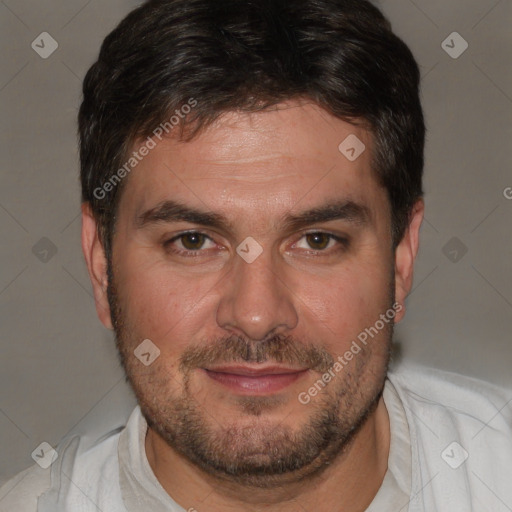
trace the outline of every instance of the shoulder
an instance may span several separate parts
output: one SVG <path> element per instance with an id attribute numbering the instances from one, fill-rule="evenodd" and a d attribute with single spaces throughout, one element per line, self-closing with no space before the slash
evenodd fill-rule
<path id="1" fill-rule="evenodd" d="M 487 423 L 494 416 L 500 416 L 501 420 L 497 422 L 505 429 L 512 430 L 512 389 L 507 389 L 476 378 L 413 364 L 407 364 L 399 367 L 388 375 L 389 379 L 407 405 L 427 410 L 433 410 L 437 409 L 447 415 L 462 417 L 466 416 L 476 422 L 481 421 Z"/>
<path id="2" fill-rule="evenodd" d="M 403 404 L 409 426 L 414 453 L 427 459 L 434 459 L 439 463 L 446 453 L 452 458 L 454 447 L 461 452 L 461 460 L 469 457 L 466 464 L 467 468 L 485 468 L 486 473 L 501 471 L 512 471 L 512 390 L 474 378 L 453 373 L 414 365 L 409 365 L 391 372 L 388 376 Z"/>
<path id="3" fill-rule="evenodd" d="M 17 474 L 0 487 L 0 512 L 9 512 L 13 511 L 20 512 L 36 512 L 38 497 L 45 493 L 51 486 L 50 470 L 40 468 L 37 464 Z"/>
<path id="4" fill-rule="evenodd" d="M 503 503 L 512 503 L 512 488 L 509 475 L 512 471 L 512 390 L 497 386 L 481 380 L 454 373 L 408 365 L 389 372 L 389 379 L 401 400 L 409 427 L 412 465 L 412 477 L 411 510 L 436 510 L 440 512 L 456 510 L 472 510 L 475 504 L 486 504 L 485 510 L 502 510 Z"/>
<path id="5" fill-rule="evenodd" d="M 98 481 L 101 477 L 114 472 L 117 467 L 117 447 L 120 434 L 125 427 L 119 427 L 96 439 L 88 435 L 67 437 L 62 440 L 55 449 L 57 457 L 50 467 L 43 469 L 36 464 L 18 474 L 0 486 L 0 512 L 36 512 L 43 501 L 53 503 L 61 495 L 66 495 L 73 490 L 69 488 L 69 478 L 62 478 L 63 475 L 71 476 L 73 481 L 82 483 L 92 489 L 98 486 Z M 109 481 L 110 489 L 113 485 Z"/>

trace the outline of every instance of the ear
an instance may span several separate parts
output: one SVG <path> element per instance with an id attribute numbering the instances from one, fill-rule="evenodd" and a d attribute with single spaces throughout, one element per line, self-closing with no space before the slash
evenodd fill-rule
<path id="1" fill-rule="evenodd" d="M 395 301 L 402 306 L 395 316 L 395 322 L 401 321 L 405 314 L 405 300 L 411 289 L 413 281 L 413 273 L 414 265 L 419 245 L 419 232 L 424 214 L 424 203 L 423 199 L 419 199 L 413 206 L 410 217 L 408 227 L 403 238 L 398 245 L 395 252 Z"/>
<path id="2" fill-rule="evenodd" d="M 89 203 L 82 203 L 82 248 L 86 262 L 90 279 L 92 284 L 97 313 L 100 320 L 106 328 L 112 329 L 110 310 L 107 297 L 107 287 L 108 283 L 107 272 L 107 261 L 104 250 L 98 235 L 97 223 L 92 213 Z"/>

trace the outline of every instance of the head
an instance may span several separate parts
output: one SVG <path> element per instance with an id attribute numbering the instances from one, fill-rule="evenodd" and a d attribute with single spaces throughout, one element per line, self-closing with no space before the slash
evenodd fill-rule
<path id="1" fill-rule="evenodd" d="M 252 2 L 192 0 L 149 1 L 128 15 L 104 41 L 99 58 L 84 79 L 84 96 L 79 115 L 84 251 L 93 285 L 98 313 L 105 326 L 114 329 L 121 360 L 150 427 L 176 451 L 205 472 L 255 485 L 267 485 L 317 472 L 342 452 L 374 410 L 382 391 L 388 364 L 394 322 L 404 317 L 403 303 L 410 288 L 423 210 L 422 191 L 424 125 L 419 96 L 419 70 L 410 52 L 375 6 L 360 0 L 273 0 Z M 145 363 L 136 356 L 144 339 L 147 354 Z"/>

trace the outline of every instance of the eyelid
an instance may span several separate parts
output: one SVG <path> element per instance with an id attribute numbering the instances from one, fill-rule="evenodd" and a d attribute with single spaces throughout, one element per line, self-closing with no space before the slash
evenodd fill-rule
<path id="1" fill-rule="evenodd" d="M 202 235 L 206 238 L 213 241 L 212 237 L 203 231 L 196 229 L 191 229 L 183 231 L 182 231 L 174 235 L 170 238 L 164 237 L 165 239 L 164 243 L 170 243 L 188 234 L 198 234 Z"/>
<path id="2" fill-rule="evenodd" d="M 192 256 L 200 256 L 203 252 L 214 250 L 213 248 L 204 249 L 202 248 L 194 250 L 183 248 L 174 248 L 173 244 L 181 238 L 189 234 L 194 234 L 201 235 L 207 240 L 217 245 L 218 245 L 212 237 L 206 233 L 200 230 L 196 229 L 189 229 L 178 233 L 169 238 L 167 236 L 163 237 L 162 245 L 165 250 L 172 253 L 179 255 Z"/>
<path id="3" fill-rule="evenodd" d="M 291 246 L 295 247 L 298 242 L 308 235 L 315 234 L 322 234 L 337 242 L 338 249 L 346 249 L 350 242 L 349 237 L 344 235 L 338 235 L 326 230 L 316 228 L 301 232 Z M 216 245 L 219 245 L 210 235 L 199 229 L 192 228 L 178 233 L 169 238 L 165 237 L 162 244 L 166 249 L 182 237 L 188 234 L 198 234 L 203 236 L 208 240 Z M 199 256 L 202 253 L 212 249 L 205 249 L 201 248 L 196 250 L 178 249 L 172 250 L 175 254 Z M 336 246 L 324 249 L 303 249 L 303 250 L 314 253 L 328 253 L 336 250 Z"/>
<path id="4" fill-rule="evenodd" d="M 338 235 L 329 231 L 320 229 L 312 229 L 302 232 L 297 238 L 295 242 L 293 242 L 292 247 L 295 247 L 305 236 L 313 234 L 322 234 L 328 236 L 330 239 L 335 241 L 339 247 L 333 247 L 325 249 L 303 249 L 309 252 L 318 253 L 328 253 L 336 250 L 337 249 L 344 249 L 348 248 L 350 241 L 349 237 L 345 235 Z"/>
<path id="5" fill-rule="evenodd" d="M 326 235 L 338 241 L 348 241 L 349 239 L 350 238 L 346 235 L 338 234 L 332 232 L 328 230 L 318 229 L 310 229 L 306 231 L 301 232 L 298 237 L 297 241 L 304 237 L 305 236 L 313 234 L 321 234 Z"/>

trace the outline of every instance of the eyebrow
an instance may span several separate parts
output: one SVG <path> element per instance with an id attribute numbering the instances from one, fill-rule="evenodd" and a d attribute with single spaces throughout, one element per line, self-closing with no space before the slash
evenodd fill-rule
<path id="1" fill-rule="evenodd" d="M 306 227 L 313 224 L 338 220 L 343 220 L 357 226 L 362 227 L 370 223 L 371 217 L 371 211 L 366 205 L 360 204 L 350 200 L 344 200 L 333 202 L 296 214 L 290 214 L 285 217 L 283 224 L 285 229 L 293 231 Z"/>
<path id="2" fill-rule="evenodd" d="M 317 223 L 342 220 L 361 227 L 367 225 L 371 218 L 371 211 L 367 206 L 350 200 L 342 200 L 325 204 L 296 214 L 287 214 L 281 224 L 285 230 L 294 231 Z M 226 231 L 232 230 L 233 225 L 224 215 L 214 212 L 200 210 L 172 200 L 167 200 L 137 216 L 136 221 L 137 228 L 141 229 L 149 225 L 160 223 L 169 223 L 182 221 Z"/>
<path id="3" fill-rule="evenodd" d="M 139 229 L 151 224 L 162 223 L 166 223 L 182 221 L 224 230 L 229 230 L 232 226 L 230 222 L 222 215 L 214 212 L 202 211 L 198 209 L 187 206 L 177 201 L 167 200 L 137 216 L 136 224 Z"/>

